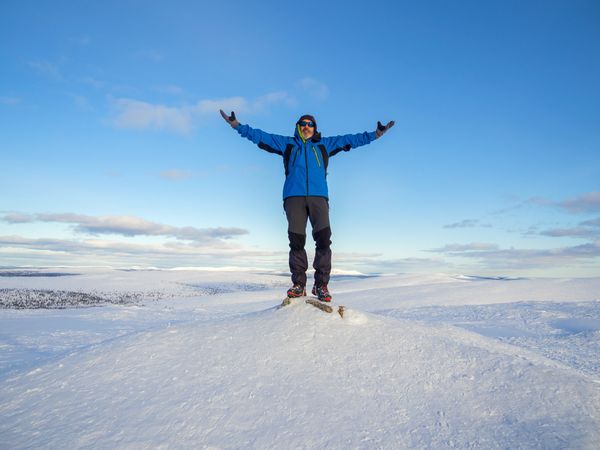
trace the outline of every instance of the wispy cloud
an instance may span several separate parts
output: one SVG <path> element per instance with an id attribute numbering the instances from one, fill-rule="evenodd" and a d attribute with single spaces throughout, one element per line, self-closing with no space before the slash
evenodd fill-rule
<path id="1" fill-rule="evenodd" d="M 531 197 L 517 202 L 512 205 L 494 212 L 492 214 L 497 215 L 501 215 L 521 209 L 529 207 L 547 207 L 556 208 L 572 214 L 587 214 L 600 212 L 600 191 L 591 191 L 570 199 L 560 201 L 540 196 Z"/>
<path id="2" fill-rule="evenodd" d="M 217 117 L 219 109 L 230 111 L 235 111 L 241 114 L 253 114 L 261 112 L 273 105 L 281 104 L 288 105 L 293 105 L 295 100 L 285 91 L 269 93 L 251 100 L 244 97 L 233 97 L 218 99 L 204 99 L 190 105 L 176 106 L 169 106 L 125 98 L 112 99 L 112 105 L 115 113 L 112 122 L 117 128 L 136 129 L 154 129 L 171 131 L 182 134 L 189 134 L 193 129 L 195 122 L 212 116 Z"/>
<path id="3" fill-rule="evenodd" d="M 70 38 L 70 41 L 75 44 L 79 46 L 84 47 L 88 46 L 92 41 L 92 39 L 87 35 L 78 35 L 80 36 L 75 36 Z"/>
<path id="4" fill-rule="evenodd" d="M 82 240 L 70 239 L 30 238 L 19 236 L 0 236 L 0 252 L 4 259 L 9 259 L 15 261 L 25 261 L 29 264 L 36 261 L 43 261 L 47 264 L 62 262 L 71 264 L 75 262 L 91 264 L 116 263 L 134 265 L 164 265 L 172 267 L 186 265 L 239 265 L 261 262 L 268 264 L 274 260 L 283 259 L 283 253 L 246 249 L 236 245 L 222 242 L 208 246 L 201 246 L 182 243 L 144 244 L 109 240 L 87 239 Z"/>
<path id="5" fill-rule="evenodd" d="M 566 210 L 571 213 L 596 213 L 600 212 L 600 192 L 589 192 L 575 198 L 566 200 L 561 202 L 557 202 L 556 205 Z"/>
<path id="6" fill-rule="evenodd" d="M 34 215 L 15 212 L 10 212 L 4 214 L 0 220 L 4 221 L 4 222 L 12 224 L 27 223 L 35 221 Z"/>
<path id="7" fill-rule="evenodd" d="M 366 271 L 390 273 L 409 272 L 417 272 L 446 271 L 454 267 L 442 258 L 428 258 L 408 257 L 406 258 L 380 258 L 366 259 L 355 261 L 354 264 L 362 270 Z"/>
<path id="8" fill-rule="evenodd" d="M 513 248 L 503 249 L 494 244 L 477 243 L 467 244 L 450 244 L 440 248 L 429 251 L 443 254 L 447 256 L 473 259 L 488 268 L 519 269 L 544 268 L 588 261 L 600 257 L 600 240 L 580 245 L 548 249 L 517 249 Z"/>
<path id="9" fill-rule="evenodd" d="M 89 216 L 70 213 L 60 214 L 33 214 L 9 213 L 0 218 L 5 222 L 15 224 L 19 223 L 46 222 L 65 223 L 73 225 L 75 232 L 93 235 L 102 235 L 111 234 L 129 237 L 140 236 L 160 236 L 169 237 L 184 241 L 192 241 L 198 243 L 209 243 L 218 240 L 226 240 L 238 236 L 248 234 L 247 230 L 233 227 L 199 228 L 189 226 L 185 227 L 178 227 L 152 222 L 135 216 Z"/>
<path id="10" fill-rule="evenodd" d="M 324 83 L 320 81 L 310 77 L 305 77 L 297 82 L 297 86 L 299 86 L 306 93 L 313 98 L 318 100 L 322 100 L 326 99 L 329 95 L 329 90 L 328 86 Z"/>
<path id="11" fill-rule="evenodd" d="M 158 86 L 155 86 L 154 89 L 155 91 L 160 93 L 165 94 L 176 96 L 181 96 L 185 94 L 185 89 L 179 86 L 173 85 L 162 85 Z"/>
<path id="12" fill-rule="evenodd" d="M 445 254 L 454 253 L 472 252 L 475 251 L 486 251 L 497 250 L 498 248 L 497 244 L 483 243 L 476 243 L 458 244 L 448 244 L 442 248 L 432 249 L 428 251 L 439 253 L 447 253 Z"/>
<path id="13" fill-rule="evenodd" d="M 580 223 L 581 226 L 594 227 L 599 228 L 600 230 L 600 217 L 598 218 L 584 221 Z"/>
<path id="14" fill-rule="evenodd" d="M 30 68 L 39 73 L 56 81 L 62 81 L 64 78 L 61 73 L 58 65 L 45 60 L 36 60 L 34 61 L 29 61 L 28 64 Z"/>
<path id="15" fill-rule="evenodd" d="M 249 105 L 250 102 L 246 98 L 240 96 L 218 99 L 207 99 L 201 100 L 191 107 L 189 107 L 199 114 L 206 115 L 216 112 L 218 112 L 220 108 L 226 111 L 247 112 L 251 109 Z"/>
<path id="16" fill-rule="evenodd" d="M 81 83 L 94 88 L 97 89 L 101 89 L 107 86 L 108 84 L 107 82 L 90 76 L 86 76 L 88 77 L 83 77 L 78 80 Z"/>
<path id="17" fill-rule="evenodd" d="M 22 102 L 21 98 L 8 96 L 0 96 L 0 104 L 7 105 L 16 105 Z"/>
<path id="18" fill-rule="evenodd" d="M 174 169 L 170 169 L 160 173 L 161 178 L 173 181 L 180 181 L 188 179 L 193 176 L 193 172 L 186 170 Z"/>
<path id="19" fill-rule="evenodd" d="M 489 228 L 493 226 L 490 224 L 481 223 L 481 221 L 477 219 L 466 219 L 459 222 L 454 223 L 446 225 L 442 228 L 452 229 L 459 228 L 478 228 L 476 227 Z"/>
<path id="20" fill-rule="evenodd" d="M 532 197 L 513 207 L 514 208 L 531 205 L 535 206 L 554 207 L 573 214 L 586 213 L 596 213 L 600 212 L 600 192 L 596 191 L 592 191 L 580 195 L 574 198 L 558 201 L 542 197 Z"/>
<path id="21" fill-rule="evenodd" d="M 232 110 L 244 114 L 254 114 L 262 112 L 272 105 L 283 104 L 287 106 L 295 106 L 295 99 L 285 91 L 275 91 L 258 97 L 254 99 L 249 99 L 240 96 L 218 99 L 207 99 L 198 101 L 192 108 L 196 113 L 206 115 L 214 114 L 221 109 L 228 111 Z"/>
<path id="22" fill-rule="evenodd" d="M 258 97 L 249 103 L 249 109 L 242 112 L 255 113 L 261 112 L 263 111 L 272 105 L 282 104 L 287 106 L 292 107 L 296 105 L 296 99 L 288 94 L 286 91 L 278 91 L 274 92 L 268 93 L 262 96 Z"/>
<path id="23" fill-rule="evenodd" d="M 137 100 L 123 98 L 112 100 L 116 115 L 112 122 L 117 128 L 132 129 L 153 129 L 174 131 L 181 134 L 189 134 L 192 129 L 192 109 L 185 107 L 181 108 L 177 107 L 171 107 L 158 104 L 153 104 Z"/>
<path id="24" fill-rule="evenodd" d="M 589 238 L 597 236 L 600 234 L 600 231 L 588 228 L 582 227 L 575 227 L 571 228 L 560 228 L 545 230 L 540 232 L 539 234 L 544 236 L 553 237 L 578 237 Z"/>
<path id="25" fill-rule="evenodd" d="M 77 94 L 71 94 L 74 103 L 77 108 L 78 109 L 82 111 L 89 112 L 94 111 L 94 109 L 87 97 Z"/>
<path id="26" fill-rule="evenodd" d="M 164 61 L 165 57 L 164 53 L 158 50 L 154 49 L 149 49 L 138 51 L 135 55 L 136 58 L 145 60 L 157 63 Z"/>
<path id="27" fill-rule="evenodd" d="M 572 237 L 594 239 L 600 239 L 600 218 L 588 220 L 579 223 L 579 225 L 574 227 L 558 228 L 550 229 L 532 233 L 551 237 Z"/>

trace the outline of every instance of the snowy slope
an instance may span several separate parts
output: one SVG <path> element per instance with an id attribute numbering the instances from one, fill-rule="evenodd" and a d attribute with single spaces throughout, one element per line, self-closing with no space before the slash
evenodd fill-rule
<path id="1" fill-rule="evenodd" d="M 600 441 L 600 385 L 598 379 L 557 358 L 549 359 L 540 352 L 450 325 L 448 307 L 470 308 L 477 297 L 481 308 L 491 303 L 498 313 L 521 303 L 502 303 L 510 299 L 548 305 L 575 305 L 576 314 L 583 300 L 594 315 L 597 280 L 473 280 L 446 276 L 408 277 L 404 276 L 339 282 L 338 299 L 351 307 L 345 318 L 326 314 L 300 302 L 284 309 L 273 307 L 281 293 L 271 275 L 260 275 L 266 286 L 264 291 L 247 291 L 191 298 L 174 298 L 139 306 L 113 306 L 83 310 L 47 311 L 3 311 L 0 324 L 20 323 L 7 335 L 14 341 L 27 334 L 27 324 L 47 318 L 64 332 L 84 323 L 101 332 L 97 341 L 84 334 L 66 337 L 66 352 L 55 352 L 27 368 L 8 372 L 0 388 L 0 448 L 384 448 L 598 448 Z M 176 275 L 177 283 L 205 284 L 204 276 Z M 239 281 L 240 274 L 224 276 L 219 282 L 230 287 Z M 596 343 L 598 334 L 593 317 L 586 339 Z M 50 336 L 45 329 L 44 334 L 30 333 L 30 342 L 39 344 L 41 336 Z M 164 275 L 160 284 L 165 285 L 174 275 Z M 428 323 L 421 310 L 436 317 Z M 107 325 L 111 318 L 122 325 Z M 84 278 L 79 278 L 80 288 L 85 288 Z M 423 308 L 414 308 L 420 297 Z M 91 280 L 88 289 L 98 287 Z"/>

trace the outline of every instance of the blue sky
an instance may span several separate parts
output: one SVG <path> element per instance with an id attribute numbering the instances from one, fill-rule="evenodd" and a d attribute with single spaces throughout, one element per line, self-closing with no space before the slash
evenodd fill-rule
<path id="1" fill-rule="evenodd" d="M 324 136 L 373 130 L 377 121 L 396 120 L 396 126 L 379 141 L 334 157 L 328 169 L 335 269 L 369 272 L 445 272 L 490 275 L 555 276 L 597 276 L 600 272 L 600 6 L 594 1 L 450 1 L 299 4 L 284 2 L 97 2 L 4 2 L 0 9 L 0 266 L 42 265 L 185 266 L 287 268 L 287 233 L 281 198 L 284 177 L 281 159 L 240 138 L 219 118 L 218 109 L 236 110 L 240 122 L 278 134 L 291 134 L 296 120 L 303 113 L 314 114 Z"/>

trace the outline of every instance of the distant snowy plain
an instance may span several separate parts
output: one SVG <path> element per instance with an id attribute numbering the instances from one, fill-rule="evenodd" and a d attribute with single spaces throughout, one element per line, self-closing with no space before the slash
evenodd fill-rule
<path id="1" fill-rule="evenodd" d="M 285 274 L 261 271 L 62 269 L 0 269 L 0 448 L 397 448 L 600 448 L 600 279 L 523 279 L 487 278 L 443 274 L 367 276 L 337 274 L 330 284 L 335 303 L 347 306 L 346 316 L 329 315 L 299 301 L 278 309 L 289 283 Z"/>

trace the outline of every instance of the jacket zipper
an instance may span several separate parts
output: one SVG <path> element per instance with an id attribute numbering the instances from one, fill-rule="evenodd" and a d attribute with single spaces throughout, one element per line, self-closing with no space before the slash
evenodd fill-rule
<path id="1" fill-rule="evenodd" d="M 298 133 L 302 140 L 304 145 L 305 164 L 306 172 L 306 196 L 309 196 L 309 178 L 308 159 L 307 152 L 306 141 L 302 135 L 301 130 L 299 125 L 297 125 L 297 127 Z M 314 151 L 314 146 L 313 149 Z"/>
<path id="2" fill-rule="evenodd" d="M 306 188 L 307 197 L 309 194 L 309 178 L 308 159 L 307 154 L 306 141 L 304 144 L 305 161 L 306 171 Z"/>
<path id="3" fill-rule="evenodd" d="M 319 167 L 321 166 L 319 157 L 318 156 L 317 152 L 314 146 L 312 146 L 313 151 L 314 153 Z"/>

